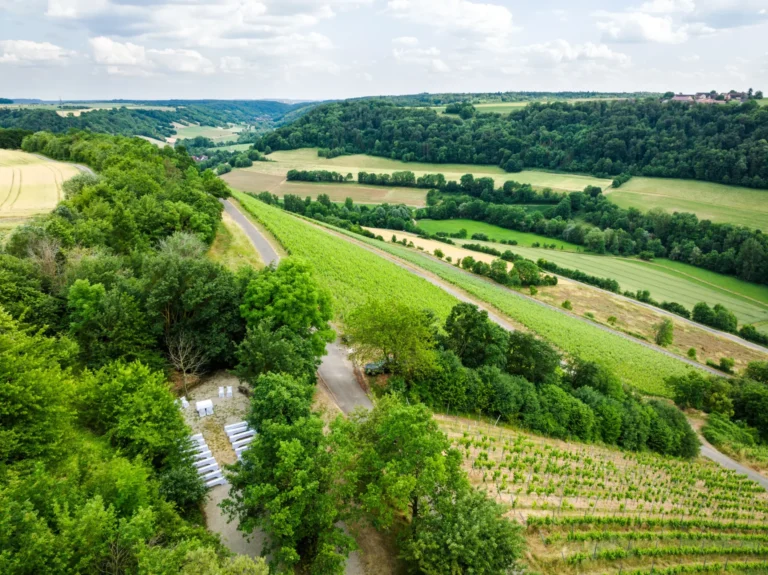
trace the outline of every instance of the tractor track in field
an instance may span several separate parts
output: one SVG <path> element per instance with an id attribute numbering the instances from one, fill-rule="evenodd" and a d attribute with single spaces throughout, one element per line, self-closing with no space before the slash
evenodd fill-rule
<path id="1" fill-rule="evenodd" d="M 12 167 L 11 170 L 11 181 L 9 186 L 8 191 L 5 197 L 0 204 L 0 210 L 12 196 L 12 195 L 15 182 L 17 169 Z"/>

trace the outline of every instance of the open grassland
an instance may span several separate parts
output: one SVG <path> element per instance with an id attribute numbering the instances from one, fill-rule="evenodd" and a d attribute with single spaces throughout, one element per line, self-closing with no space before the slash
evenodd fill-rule
<path id="1" fill-rule="evenodd" d="M 498 187 L 508 180 L 528 183 L 537 188 L 549 187 L 561 191 L 582 191 L 587 185 L 594 185 L 606 189 L 612 180 L 574 174 L 526 170 L 516 173 L 507 173 L 497 166 L 460 164 L 435 164 L 412 162 L 405 162 L 361 154 L 335 157 L 331 159 L 317 157 L 317 148 L 305 148 L 296 150 L 278 151 L 271 153 L 268 157 L 272 162 L 257 162 L 253 166 L 242 170 L 284 176 L 290 169 L 309 170 L 328 170 L 340 172 L 344 174 L 352 173 L 356 179 L 358 171 L 366 171 L 370 173 L 390 173 L 396 171 L 412 171 L 417 177 L 426 174 L 442 173 L 449 180 L 459 181 L 462 175 L 471 173 L 476 177 L 492 177 Z"/>
<path id="2" fill-rule="evenodd" d="M 19 151 L 0 149 L 0 221 L 21 223 L 23 219 L 33 215 L 50 211 L 63 197 L 62 185 L 66 180 L 79 173 L 78 169 L 73 165 L 52 161 Z"/>
<path id="3" fill-rule="evenodd" d="M 559 308 L 566 300 L 571 302 L 573 313 L 650 342 L 654 340 L 657 325 L 669 315 L 635 302 L 568 279 L 561 279 L 556 286 L 540 286 L 534 298 Z M 667 349 L 685 358 L 690 347 L 696 350 L 698 361 L 705 363 L 708 359 L 717 362 L 723 357 L 732 357 L 736 362 L 736 371 L 742 371 L 750 361 L 768 361 L 768 350 L 761 352 L 710 332 L 673 316 L 674 332 L 674 343 Z M 421 248 L 428 253 L 433 253 L 437 248 L 454 262 L 468 256 L 490 264 L 497 257 L 461 248 L 461 239 L 453 246 L 407 233 L 383 229 L 366 228 L 388 240 L 393 236 L 400 240 L 407 238 L 417 249 Z"/>
<path id="4" fill-rule="evenodd" d="M 765 573 L 768 556 L 768 492 L 745 477 L 700 458 L 692 463 L 649 453 L 634 453 L 606 447 L 553 440 L 483 422 L 437 415 L 438 423 L 464 457 L 464 466 L 473 485 L 507 507 L 509 520 L 523 523 L 528 546 L 526 561 L 530 570 L 545 575 L 574 575 L 648 573 Z"/>
<path id="5" fill-rule="evenodd" d="M 497 226 L 465 220 L 453 220 L 437 221 L 421 220 L 419 226 L 432 233 L 439 231 L 455 232 L 464 226 L 470 234 L 481 231 L 496 239 L 518 239 L 519 246 L 493 245 L 501 251 L 508 249 L 534 261 L 542 258 L 567 268 L 576 269 L 598 277 L 615 279 L 620 284 L 622 291 L 649 290 L 652 297 L 658 301 L 676 301 L 691 310 L 696 303 L 703 301 L 710 304 L 721 303 L 734 312 L 741 323 L 751 323 L 761 326 L 761 322 L 768 321 L 768 286 L 754 284 L 677 262 L 657 259 L 653 262 L 567 251 L 569 245 L 545 237 L 506 230 Z M 531 248 L 532 239 L 541 243 L 558 243 L 558 249 Z M 472 224 L 483 226 L 470 229 Z M 473 240 L 453 240 L 459 242 Z M 565 249 L 559 249 L 561 243 Z"/>
<path id="6" fill-rule="evenodd" d="M 243 128 L 239 126 L 229 127 L 224 127 L 202 126 L 195 124 L 191 124 L 187 125 L 178 123 L 173 123 L 176 130 L 176 136 L 168 141 L 174 140 L 194 138 L 200 136 L 209 138 L 215 142 L 223 142 L 236 140 L 238 134 Z"/>
<path id="7" fill-rule="evenodd" d="M 234 193 L 236 197 L 247 211 L 264 225 L 291 255 L 303 258 L 311 263 L 321 284 L 330 290 L 333 299 L 335 312 L 338 318 L 342 318 L 349 312 L 372 298 L 383 299 L 395 298 L 417 308 L 432 309 L 442 321 L 458 301 L 439 288 L 362 248 L 335 237 L 277 208 L 271 207 L 242 193 Z"/>
<path id="8" fill-rule="evenodd" d="M 215 239 L 208 253 L 210 259 L 218 262 L 233 271 L 243 266 L 248 266 L 258 269 L 264 268 L 264 264 L 245 233 L 229 214 L 222 212 L 222 220 L 219 224 Z"/>
<path id="9" fill-rule="evenodd" d="M 550 245 L 555 244 L 558 250 L 563 250 L 575 252 L 580 249 L 580 246 L 563 241 L 536 234 L 505 229 L 491 224 L 465 219 L 437 220 L 430 220 L 424 219 L 417 222 L 419 227 L 432 234 L 439 232 L 456 233 L 463 229 L 467 230 L 467 239 L 463 240 L 455 239 L 456 242 L 474 242 L 469 238 L 476 233 L 483 233 L 493 240 L 512 240 L 517 241 L 519 246 L 526 246 L 530 247 L 533 243 L 537 243 Z M 518 246 L 511 246 L 507 249 L 514 249 Z"/>
<path id="10" fill-rule="evenodd" d="M 224 151 L 232 152 L 235 151 L 243 151 L 247 150 L 252 147 L 252 144 L 246 143 L 241 144 L 233 144 L 225 146 L 218 147 L 210 149 L 209 152 Z"/>
<path id="11" fill-rule="evenodd" d="M 768 191 L 690 180 L 635 177 L 617 189 L 609 191 L 608 196 L 611 201 L 624 208 L 634 207 L 643 211 L 658 207 L 670 212 L 686 212 L 695 213 L 699 219 L 706 219 L 716 222 L 737 224 L 756 229 L 768 230 Z"/>
<path id="12" fill-rule="evenodd" d="M 485 302 L 513 321 L 546 339 L 567 354 L 600 363 L 612 370 L 626 383 L 647 394 L 670 397 L 671 392 L 664 383 L 664 379 L 672 375 L 683 375 L 693 368 L 678 360 L 635 342 L 608 332 L 598 326 L 563 313 L 526 298 L 485 278 L 470 274 L 418 251 L 394 244 L 370 239 L 342 230 L 337 231 L 353 239 L 370 245 L 419 267 L 462 289 L 479 300 Z M 404 289 L 399 295 L 406 296 Z"/>
<path id="13" fill-rule="evenodd" d="M 276 175 L 254 172 L 249 169 L 237 169 L 221 176 L 232 188 L 244 192 L 257 194 L 261 192 L 267 191 L 281 197 L 290 194 L 297 195 L 303 198 L 308 196 L 316 197 L 320 194 L 327 194 L 332 202 L 343 202 L 347 197 L 351 197 L 356 204 L 403 204 L 414 207 L 424 207 L 426 203 L 426 190 L 410 188 L 360 185 L 356 183 L 318 183 L 295 181 L 287 181 L 284 175 Z"/>

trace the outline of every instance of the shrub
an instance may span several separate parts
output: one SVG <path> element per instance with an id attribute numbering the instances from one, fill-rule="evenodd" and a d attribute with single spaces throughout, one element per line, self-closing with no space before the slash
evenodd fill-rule
<path id="1" fill-rule="evenodd" d="M 672 344 L 674 340 L 674 326 L 671 320 L 665 317 L 660 323 L 655 326 L 655 341 L 658 346 L 666 347 Z"/>
<path id="2" fill-rule="evenodd" d="M 567 310 L 572 310 L 573 308 L 572 304 L 570 300 L 566 300 L 562 302 L 562 307 Z"/>
<path id="3" fill-rule="evenodd" d="M 444 257 L 444 252 L 438 248 L 439 249 L 435 249 L 433 253 L 434 253 L 435 256 L 441 259 Z"/>
<path id="4" fill-rule="evenodd" d="M 688 357 L 694 360 L 696 360 L 697 356 L 697 352 L 695 348 L 692 347 L 688 349 L 687 354 Z"/>

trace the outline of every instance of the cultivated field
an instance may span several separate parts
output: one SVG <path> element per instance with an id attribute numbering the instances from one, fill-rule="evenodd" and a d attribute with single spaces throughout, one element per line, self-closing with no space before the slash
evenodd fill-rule
<path id="1" fill-rule="evenodd" d="M 0 149 L 0 221 L 20 223 L 23 219 L 33 215 L 50 211 L 63 197 L 62 184 L 80 171 L 73 165 L 48 160 L 20 151 Z"/>
<path id="2" fill-rule="evenodd" d="M 524 524 L 528 548 L 526 560 L 531 571 L 549 575 L 656 573 L 765 573 L 768 556 L 768 492 L 748 479 L 701 458 L 690 463 L 649 453 L 632 453 L 604 447 L 560 441 L 460 418 L 436 416 L 441 427 L 464 457 L 464 466 L 473 485 L 508 507 L 508 519 Z"/>
<path id="3" fill-rule="evenodd" d="M 568 279 L 560 279 L 557 286 L 539 287 L 535 298 L 559 308 L 566 300 L 571 301 L 573 313 L 650 342 L 654 340 L 656 327 L 667 315 L 653 309 Z M 763 353 L 675 318 L 674 322 L 674 343 L 667 349 L 685 358 L 690 347 L 696 350 L 698 359 L 703 365 L 708 359 L 719 363 L 720 357 L 732 357 L 736 362 L 735 370 L 742 371 L 750 361 L 768 361 L 768 351 Z M 399 240 L 406 238 L 417 248 L 423 248 L 424 252 L 433 253 L 437 248 L 454 262 L 468 256 L 490 264 L 497 258 L 491 255 L 468 250 L 461 247 L 462 240 L 456 240 L 455 246 L 432 240 L 427 240 L 411 234 L 384 229 L 366 228 L 390 241 L 393 235 Z M 508 246 L 497 246 L 502 249 Z"/>
<path id="4" fill-rule="evenodd" d="M 211 151 L 226 151 L 230 152 L 237 151 L 244 151 L 249 149 L 253 145 L 248 143 L 242 144 L 234 144 L 220 147 L 212 148 Z"/>
<path id="5" fill-rule="evenodd" d="M 269 206 L 236 191 L 235 196 L 247 212 L 260 221 L 274 236 L 290 254 L 304 258 L 311 263 L 318 279 L 331 293 L 337 318 L 342 318 L 346 314 L 371 298 L 384 299 L 395 297 L 419 308 L 428 308 L 434 311 L 442 321 L 458 301 L 439 288 L 362 248 L 335 237 L 280 209 Z"/>
<path id="6" fill-rule="evenodd" d="M 221 176 L 233 189 L 250 193 L 258 193 L 266 191 L 282 197 L 288 194 L 298 195 L 303 198 L 308 196 L 315 197 L 320 194 L 327 194 L 333 202 L 342 202 L 349 196 L 358 204 L 403 204 L 414 207 L 424 207 L 426 203 L 426 190 L 411 188 L 391 188 L 383 186 L 366 186 L 353 183 L 340 184 L 336 183 L 317 183 L 294 181 L 287 181 L 284 175 L 276 175 L 254 172 L 249 169 L 237 169 Z"/>
<path id="7" fill-rule="evenodd" d="M 559 191 L 581 191 L 588 185 L 599 186 L 604 189 L 610 185 L 610 180 L 574 174 L 557 173 L 529 170 L 517 173 L 507 173 L 497 166 L 483 166 L 463 164 L 432 164 L 413 162 L 404 162 L 378 157 L 359 154 L 328 159 L 317 157 L 317 148 L 303 148 L 305 149 L 272 152 L 268 157 L 272 162 L 257 162 L 252 167 L 242 169 L 247 172 L 284 176 L 290 169 L 316 170 L 329 170 L 352 174 L 356 179 L 358 171 L 366 171 L 370 173 L 388 173 L 406 170 L 414 172 L 418 176 L 426 174 L 443 173 L 448 180 L 459 180 L 463 174 L 471 173 L 476 177 L 493 177 L 497 186 L 501 186 L 507 179 L 529 184 L 539 188 L 549 187 Z"/>
<path id="8" fill-rule="evenodd" d="M 568 250 L 569 244 L 533 234 L 523 234 L 487 224 L 466 220 L 422 221 L 418 224 L 429 232 L 445 231 L 454 232 L 463 227 L 471 234 L 480 231 L 496 239 L 518 239 L 519 246 L 494 245 L 501 251 L 508 249 L 534 261 L 543 258 L 564 267 L 576 269 L 595 276 L 614 279 L 619 282 L 622 291 L 649 290 L 652 297 L 658 301 L 675 301 L 691 309 L 697 303 L 703 301 L 710 304 L 721 303 L 735 313 L 741 323 L 753 323 L 760 327 L 762 322 L 768 321 L 768 287 L 754 284 L 677 262 L 658 260 L 649 263 L 639 260 L 573 252 Z M 529 247 L 533 241 L 558 244 L 558 249 L 554 250 Z M 564 250 L 559 250 L 559 244 L 564 244 Z M 471 240 L 453 240 L 458 242 Z"/>
<path id="9" fill-rule="evenodd" d="M 636 177 L 614 190 L 609 190 L 608 195 L 611 201 L 624 208 L 634 207 L 643 211 L 658 207 L 662 208 L 669 212 L 687 212 L 694 213 L 701 219 L 708 219 L 714 222 L 720 222 L 738 224 L 757 229 L 768 230 L 768 191 L 690 180 Z"/>
<path id="10" fill-rule="evenodd" d="M 195 124 L 191 124 L 187 125 L 178 123 L 173 123 L 176 130 L 176 134 L 173 138 L 168 138 L 168 142 L 172 143 L 179 139 L 185 139 L 194 138 L 200 136 L 209 138 L 215 142 L 223 142 L 236 140 L 239 132 L 244 128 L 240 126 L 227 127 L 227 128 L 222 127 L 202 126 Z"/>
<path id="11" fill-rule="evenodd" d="M 562 101 L 570 103 L 574 103 L 586 101 L 605 100 L 614 100 L 619 98 L 576 98 L 578 99 L 560 100 L 541 100 L 514 102 L 491 102 L 472 104 L 478 112 L 491 113 L 507 114 L 515 110 L 526 107 L 531 103 L 550 103 L 558 101 Z M 447 106 L 436 106 L 432 108 L 443 113 Z"/>

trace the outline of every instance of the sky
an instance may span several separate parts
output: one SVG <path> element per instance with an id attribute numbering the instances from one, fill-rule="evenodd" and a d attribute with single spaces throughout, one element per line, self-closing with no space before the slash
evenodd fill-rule
<path id="1" fill-rule="evenodd" d="M 768 0 L 526 0 L 0 0 L 0 97 L 55 99 L 195 99 L 199 98 L 319 100 L 373 95 L 430 92 L 544 91 L 684 91 L 768 89 Z"/>

